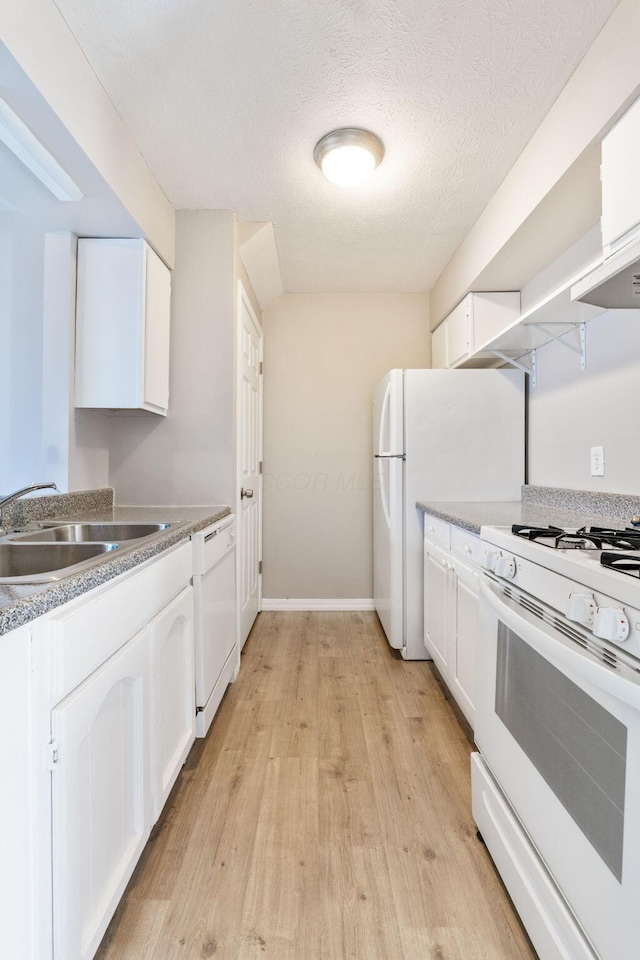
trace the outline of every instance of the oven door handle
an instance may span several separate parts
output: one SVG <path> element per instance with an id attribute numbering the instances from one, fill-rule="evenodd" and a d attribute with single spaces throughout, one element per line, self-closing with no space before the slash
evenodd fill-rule
<path id="1" fill-rule="evenodd" d="M 631 706 L 636 710 L 640 709 L 640 674 L 637 684 L 619 674 L 612 668 L 602 666 L 578 649 L 573 649 L 569 641 L 559 633 L 554 635 L 532 623 L 509 604 L 501 596 L 484 577 L 480 577 L 480 592 L 482 600 L 488 604 L 504 624 L 512 630 L 533 649 L 564 673 L 570 678 L 579 677 L 598 689 Z"/>

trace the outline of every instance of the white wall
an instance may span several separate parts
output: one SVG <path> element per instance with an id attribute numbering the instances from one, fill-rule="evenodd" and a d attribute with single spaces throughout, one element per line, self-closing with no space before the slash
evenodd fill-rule
<path id="1" fill-rule="evenodd" d="M 264 504 L 263 593 L 266 598 L 372 598 L 372 422 L 371 403 L 374 386 L 389 368 L 424 367 L 430 364 L 428 325 L 428 299 L 426 294 L 285 294 L 264 310 Z"/>
<path id="2" fill-rule="evenodd" d="M 182 211 L 177 214 L 176 259 L 172 282 L 170 399 L 168 416 L 164 418 L 149 414 L 113 414 L 110 419 L 109 474 L 118 502 L 132 504 L 197 504 L 234 502 L 233 372 L 234 368 L 234 215 L 227 211 Z"/>
<path id="3" fill-rule="evenodd" d="M 0 0 L 0 16 L 2 27 L 1 60 L 8 52 L 59 119 L 140 227 L 141 231 L 169 265 L 173 265 L 175 230 L 174 211 L 101 84 L 53 0 Z M 2 94 L 32 130 L 64 165 L 66 159 L 62 144 L 33 95 L 25 97 L 22 86 L 5 85 Z"/>
<path id="4" fill-rule="evenodd" d="M 41 414 L 42 398 L 42 307 L 44 251 L 44 235 L 41 229 L 26 222 L 4 219 L 0 216 L 0 337 L 2 370 L 0 374 L 0 495 L 42 478 Z"/>
<path id="5" fill-rule="evenodd" d="M 62 491 L 102 487 L 108 485 L 108 442 L 109 418 L 99 411 L 75 409 L 74 386 L 77 236 L 68 232 L 57 232 L 44 235 L 44 282 L 42 312 L 42 466 L 39 478 L 54 481 Z"/>
<path id="6" fill-rule="evenodd" d="M 640 405 L 640 310 L 608 311 L 587 325 L 587 370 L 581 373 L 579 357 L 555 343 L 538 350 L 538 386 L 529 392 L 529 483 L 637 495 L 640 491 L 640 446 L 637 422 Z M 590 446 L 605 446 L 605 476 L 597 479 L 590 476 Z"/>
<path id="7" fill-rule="evenodd" d="M 640 402 L 640 310 L 607 312 L 586 324 L 587 370 L 581 372 L 579 355 L 556 343 L 551 343 L 537 351 L 537 387 L 529 380 L 528 403 L 528 480 L 532 484 L 631 494 L 640 493 L 640 448 L 633 427 L 632 412 Z M 530 281 L 521 292 L 522 310 L 527 310 L 593 263 L 601 254 L 601 232 L 597 226 Z M 605 446 L 606 473 L 604 478 L 591 478 L 590 473 L 590 446 Z M 569 342 L 577 345 L 578 331 L 567 336 Z"/>
<path id="8" fill-rule="evenodd" d="M 640 88 L 640 60 L 638 56 L 637 37 L 640 30 L 640 5 L 637 0 L 622 0 L 619 4 L 538 129 L 432 289 L 430 301 L 432 325 L 436 325 L 470 289 L 488 289 L 474 285 L 496 257 L 504 258 L 510 242 L 530 219 L 535 222 L 525 244 L 519 238 L 518 253 L 520 261 L 531 255 L 536 264 L 529 277 L 541 268 L 540 251 L 551 260 L 595 222 L 597 212 L 584 222 L 584 207 L 592 209 L 594 197 L 599 198 L 597 164 L 592 166 L 589 195 L 585 197 L 586 185 L 577 191 L 570 172 L 580 166 L 580 159 L 636 97 Z M 566 208 L 556 194 L 551 211 L 545 201 L 566 176 L 571 201 Z M 535 216 L 540 209 L 544 209 L 545 217 Z M 522 262 L 516 269 L 522 271 Z"/>

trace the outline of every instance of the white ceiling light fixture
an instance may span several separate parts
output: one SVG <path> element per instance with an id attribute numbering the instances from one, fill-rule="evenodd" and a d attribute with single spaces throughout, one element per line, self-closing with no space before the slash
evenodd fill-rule
<path id="1" fill-rule="evenodd" d="M 349 127 L 334 130 L 323 136 L 314 148 L 314 160 L 327 179 L 337 185 L 346 187 L 359 185 L 365 182 L 373 173 L 384 157 L 384 146 L 379 137 L 369 131 L 358 128 Z"/>
<path id="2" fill-rule="evenodd" d="M 78 186 L 5 101 L 0 98 L 0 139 L 45 187 L 59 200 L 67 202 L 77 202 L 83 198 L 83 194 Z"/>

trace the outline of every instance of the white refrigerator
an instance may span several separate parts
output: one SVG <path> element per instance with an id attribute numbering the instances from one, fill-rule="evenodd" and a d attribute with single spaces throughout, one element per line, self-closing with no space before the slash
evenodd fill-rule
<path id="1" fill-rule="evenodd" d="M 391 370 L 375 388 L 373 403 L 374 595 L 376 609 L 390 645 L 400 651 L 405 659 L 428 659 L 423 638 L 423 514 L 415 507 L 416 501 L 492 501 L 519 500 L 524 479 L 525 451 L 525 408 L 524 373 L 514 370 Z"/>

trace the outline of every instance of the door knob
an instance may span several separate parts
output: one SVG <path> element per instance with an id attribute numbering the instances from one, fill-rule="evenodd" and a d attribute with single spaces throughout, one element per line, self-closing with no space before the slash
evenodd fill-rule
<path id="1" fill-rule="evenodd" d="M 241 488 L 241 499 L 248 498 L 252 498 L 254 495 L 254 491 L 251 489 L 247 489 Z"/>

